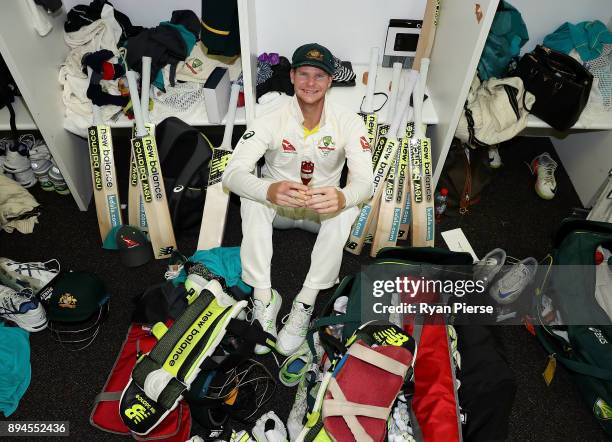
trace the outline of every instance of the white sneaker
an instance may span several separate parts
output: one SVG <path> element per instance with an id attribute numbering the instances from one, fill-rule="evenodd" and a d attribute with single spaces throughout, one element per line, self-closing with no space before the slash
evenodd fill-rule
<path id="1" fill-rule="evenodd" d="M 30 162 L 27 156 L 27 149 L 22 145 L 18 145 L 16 148 L 12 147 L 7 150 L 5 159 L 3 164 L 3 168 L 6 173 L 13 175 L 15 180 L 21 185 L 26 188 L 33 187 L 37 182 L 36 178 L 32 170 Z"/>
<path id="2" fill-rule="evenodd" d="M 20 290 L 24 288 L 31 288 L 35 294 L 48 284 L 60 272 L 60 263 L 55 259 L 44 262 L 26 262 L 22 263 L 6 258 L 0 258 L 0 280 L 4 284 L 16 290 Z"/>
<path id="3" fill-rule="evenodd" d="M 40 184 L 43 190 L 48 191 L 54 191 L 54 186 L 49 177 L 49 170 L 51 169 L 52 165 L 51 161 L 47 159 L 32 159 L 31 164 L 32 170 L 37 180 Z"/>
<path id="4" fill-rule="evenodd" d="M 46 144 L 43 139 L 36 139 L 33 144 L 29 149 L 29 154 L 30 160 L 50 160 L 51 156 L 50 152 Z"/>
<path id="5" fill-rule="evenodd" d="M 388 421 L 388 425 L 387 440 L 390 442 L 415 442 L 414 434 L 410 420 L 410 415 L 408 407 L 408 402 L 403 393 L 398 396 Z"/>
<path id="6" fill-rule="evenodd" d="M 311 317 L 314 309 L 313 305 L 306 307 L 306 305 L 296 300 L 297 301 L 293 301 L 291 312 L 283 319 L 284 326 L 279 333 L 276 348 L 278 352 L 286 356 L 293 354 L 301 346 L 305 339 L 309 326 Z"/>
<path id="7" fill-rule="evenodd" d="M 71 194 L 61 172 L 57 166 L 57 165 L 53 164 L 53 166 L 49 170 L 48 174 L 49 180 L 53 183 L 54 189 L 57 193 L 64 195 Z"/>
<path id="8" fill-rule="evenodd" d="M 558 165 L 550 156 L 546 151 L 532 160 L 530 167 L 532 174 L 536 175 L 535 192 L 543 199 L 548 200 L 552 199 L 555 195 L 557 185 L 554 173 Z"/>
<path id="9" fill-rule="evenodd" d="M 491 146 L 488 150 L 489 167 L 495 169 L 499 168 L 503 165 L 499 151 L 497 146 Z"/>
<path id="10" fill-rule="evenodd" d="M 12 288 L 0 285 L 0 318 L 13 322 L 21 328 L 30 332 L 36 332 L 45 329 L 47 325 L 47 320 L 45 311 L 40 303 L 30 289 L 24 289 L 20 291 L 16 291 Z"/>
<path id="11" fill-rule="evenodd" d="M 283 423 L 277 415 L 273 411 L 269 411 L 258 419 L 252 430 L 252 434 L 257 442 L 287 442 L 287 431 Z"/>
<path id="12" fill-rule="evenodd" d="M 253 320 L 259 321 L 264 331 L 272 335 L 276 338 L 278 335 L 276 324 L 277 316 L 282 304 L 282 300 L 279 294 L 276 290 L 272 289 L 271 292 L 272 292 L 270 302 L 266 305 L 261 300 L 253 299 Z M 259 355 L 267 354 L 272 350 L 268 347 L 263 345 L 257 344 L 255 347 L 255 353 Z"/>
<path id="13" fill-rule="evenodd" d="M 483 258 L 474 265 L 473 273 L 475 281 L 484 281 L 485 287 L 489 285 L 502 268 L 506 259 L 506 252 L 500 248 L 496 248 L 487 253 Z"/>
<path id="14" fill-rule="evenodd" d="M 498 303 L 503 305 L 513 303 L 534 278 L 536 274 L 538 263 L 536 259 L 532 257 L 528 257 L 514 265 L 501 277 L 492 285 L 489 291 L 490 296 Z"/>

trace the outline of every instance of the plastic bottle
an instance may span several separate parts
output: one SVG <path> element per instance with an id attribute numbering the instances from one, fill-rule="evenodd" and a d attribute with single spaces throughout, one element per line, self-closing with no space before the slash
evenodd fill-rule
<path id="1" fill-rule="evenodd" d="M 448 189 L 442 187 L 435 197 L 435 202 L 436 222 L 440 222 L 441 219 L 446 210 L 447 207 Z"/>

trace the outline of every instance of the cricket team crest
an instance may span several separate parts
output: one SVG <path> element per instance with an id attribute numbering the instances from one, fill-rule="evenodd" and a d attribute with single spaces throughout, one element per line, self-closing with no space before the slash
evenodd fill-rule
<path id="1" fill-rule="evenodd" d="M 367 151 L 371 153 L 371 149 L 370 144 L 365 136 L 361 136 L 360 139 L 360 143 L 362 147 L 363 151 Z"/>
<path id="2" fill-rule="evenodd" d="M 59 307 L 64 308 L 68 308 L 73 309 L 77 307 L 77 300 L 73 295 L 69 293 L 65 293 L 59 298 L 58 303 Z"/>
<path id="3" fill-rule="evenodd" d="M 336 146 L 334 141 L 332 137 L 328 135 L 321 138 L 317 146 L 317 147 L 322 154 L 326 157 L 331 152 L 336 150 Z"/>
<path id="4" fill-rule="evenodd" d="M 306 58 L 313 59 L 320 61 L 322 61 L 324 57 L 322 53 L 317 49 L 311 49 L 305 54 Z"/>

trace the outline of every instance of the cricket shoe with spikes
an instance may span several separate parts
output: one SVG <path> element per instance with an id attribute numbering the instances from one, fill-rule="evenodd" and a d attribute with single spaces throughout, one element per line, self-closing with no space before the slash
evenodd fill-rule
<path id="1" fill-rule="evenodd" d="M 537 260 L 532 257 L 528 257 L 511 266 L 508 271 L 499 278 L 491 287 L 489 291 L 490 296 L 500 305 L 510 304 L 517 300 L 526 287 L 532 282 L 536 275 L 538 264 Z"/>
<path id="2" fill-rule="evenodd" d="M 279 294 L 276 290 L 272 289 L 271 300 L 266 304 L 260 300 L 255 298 L 252 302 L 253 306 L 252 311 L 252 320 L 257 321 L 261 324 L 263 331 L 270 334 L 276 338 L 278 334 L 276 323 L 277 316 L 282 304 L 282 300 Z M 255 347 L 255 353 L 259 355 L 268 354 L 271 350 L 269 347 L 258 344 Z"/>
<path id="3" fill-rule="evenodd" d="M 558 165 L 546 151 L 540 155 L 534 158 L 531 162 L 530 169 L 532 174 L 536 176 L 535 191 L 542 199 L 549 200 L 555 197 L 557 186 L 554 174 Z"/>
<path id="4" fill-rule="evenodd" d="M 39 301 L 34 295 L 31 289 L 24 289 L 17 291 L 9 287 L 0 285 L 0 318 L 14 323 L 21 328 L 30 332 L 35 332 L 43 330 L 47 327 L 47 319 L 45 311 Z"/>
<path id="5" fill-rule="evenodd" d="M 28 288 L 32 289 L 34 293 L 37 293 L 59 274 L 60 268 L 59 262 L 55 259 L 44 262 L 19 262 L 6 258 L 0 258 L 0 281 L 4 284 L 16 290 L 20 290 L 24 288 Z"/>
<path id="6" fill-rule="evenodd" d="M 288 357 L 298 350 L 305 340 L 306 336 L 314 309 L 314 305 L 307 305 L 296 300 L 292 304 L 291 312 L 283 319 L 284 326 L 279 333 L 276 348 L 278 352 Z"/>

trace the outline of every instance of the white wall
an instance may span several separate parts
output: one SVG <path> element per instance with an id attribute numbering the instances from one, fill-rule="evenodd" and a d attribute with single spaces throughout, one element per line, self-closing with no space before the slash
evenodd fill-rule
<path id="1" fill-rule="evenodd" d="M 116 9 L 129 17 L 133 25 L 138 25 L 146 27 L 152 27 L 156 26 L 162 21 L 169 21 L 173 10 L 191 9 L 199 16 L 201 15 L 201 0 L 111 0 L 111 2 Z M 91 0 L 63 0 L 64 9 L 68 12 L 73 7 L 78 4 L 89 4 Z"/>
<path id="2" fill-rule="evenodd" d="M 369 51 L 372 46 L 384 47 L 389 18 L 406 19 L 422 19 L 424 12 L 426 0 L 312 0 L 301 2 L 281 0 L 257 0 L 254 4 L 257 28 L 257 53 L 268 52 L 276 52 L 290 58 L 295 48 L 304 43 L 317 42 L 329 48 L 335 56 L 343 60 L 348 60 L 354 63 L 367 64 L 369 60 Z"/>
<path id="3" fill-rule="evenodd" d="M 523 48 L 523 51 L 531 51 L 537 44 L 541 44 L 545 36 L 553 32 L 565 22 L 576 23 L 583 21 L 601 20 L 605 25 L 612 19 L 612 0 L 606 0 L 509 0 L 509 3 L 519 10 L 527 27 L 530 39 Z"/>

